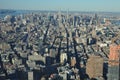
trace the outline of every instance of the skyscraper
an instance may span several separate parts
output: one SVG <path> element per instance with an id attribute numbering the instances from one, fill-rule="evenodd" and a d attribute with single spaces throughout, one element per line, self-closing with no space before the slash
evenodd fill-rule
<path id="1" fill-rule="evenodd" d="M 33 72 L 31 71 L 32 72 L 28 72 L 28 80 L 33 80 Z"/>
<path id="2" fill-rule="evenodd" d="M 89 76 L 91 78 L 102 77 L 103 75 L 103 58 L 102 58 L 98 56 L 93 55 L 91 56 L 90 56 L 87 62 L 86 67 L 86 72 Z"/>
<path id="3" fill-rule="evenodd" d="M 67 54 L 65 53 L 61 53 L 60 58 L 60 62 L 63 63 L 66 61 L 67 61 Z"/>
<path id="4" fill-rule="evenodd" d="M 108 76 L 108 80 L 120 80 L 120 54 L 119 49 L 120 51 L 120 45 L 111 45 L 110 48 L 109 60 L 108 73 L 107 78 Z"/>

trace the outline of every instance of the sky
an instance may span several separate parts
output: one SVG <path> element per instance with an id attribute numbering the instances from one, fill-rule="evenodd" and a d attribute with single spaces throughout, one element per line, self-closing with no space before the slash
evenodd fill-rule
<path id="1" fill-rule="evenodd" d="M 120 12 L 120 0 L 0 0 L 0 9 L 15 9 L 30 10 L 62 10 L 67 11 L 65 10 L 74 11 L 100 11 L 115 12 Z"/>

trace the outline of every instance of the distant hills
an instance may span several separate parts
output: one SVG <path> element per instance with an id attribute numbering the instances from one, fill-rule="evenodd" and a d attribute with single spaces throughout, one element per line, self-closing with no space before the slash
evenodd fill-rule
<path id="1" fill-rule="evenodd" d="M 17 11 L 13 10 L 9 10 L 4 9 L 0 10 L 0 14 L 4 14 L 15 13 Z"/>

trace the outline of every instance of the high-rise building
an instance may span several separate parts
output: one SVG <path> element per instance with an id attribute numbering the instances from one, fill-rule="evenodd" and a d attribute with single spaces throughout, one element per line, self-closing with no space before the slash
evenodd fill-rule
<path id="1" fill-rule="evenodd" d="M 29 72 L 28 73 L 28 80 L 34 80 L 33 76 L 33 72 L 31 71 Z"/>
<path id="2" fill-rule="evenodd" d="M 61 53 L 60 58 L 60 62 L 63 63 L 66 61 L 67 61 L 67 54 L 65 53 Z"/>
<path id="3" fill-rule="evenodd" d="M 102 58 L 99 56 L 91 55 L 93 56 L 90 56 L 87 62 L 86 67 L 86 72 L 90 78 L 102 77 L 103 75 L 103 58 Z"/>
<path id="4" fill-rule="evenodd" d="M 75 57 L 71 57 L 71 66 L 74 67 L 76 63 L 76 58 Z"/>
<path id="5" fill-rule="evenodd" d="M 108 72 L 107 76 L 108 80 L 120 80 L 120 54 L 119 49 L 120 51 L 120 45 L 111 45 L 110 48 L 109 61 L 109 62 L 108 66 L 109 64 L 108 68 Z"/>
<path id="6" fill-rule="evenodd" d="M 99 18 L 97 14 L 95 14 L 95 25 L 98 25 L 99 23 Z"/>

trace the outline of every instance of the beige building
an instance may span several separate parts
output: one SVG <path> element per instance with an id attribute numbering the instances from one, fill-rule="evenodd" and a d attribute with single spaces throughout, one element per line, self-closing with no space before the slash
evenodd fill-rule
<path id="1" fill-rule="evenodd" d="M 71 57 L 71 66 L 74 67 L 76 63 L 76 58 L 75 57 Z"/>
<path id="2" fill-rule="evenodd" d="M 60 58 L 60 63 L 64 63 L 65 59 L 67 62 L 67 54 L 65 53 L 61 53 Z"/>
<path id="3" fill-rule="evenodd" d="M 89 76 L 91 78 L 102 77 L 103 75 L 103 58 L 102 58 L 99 56 L 92 55 L 91 57 L 90 55 L 86 65 L 86 72 Z"/>

